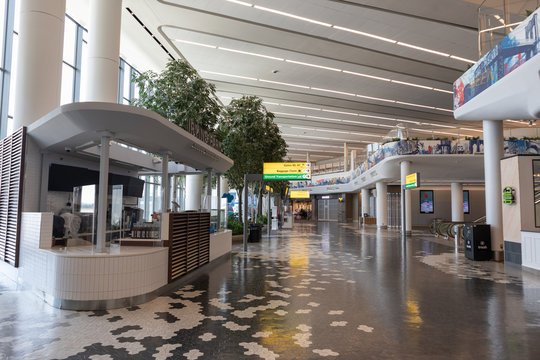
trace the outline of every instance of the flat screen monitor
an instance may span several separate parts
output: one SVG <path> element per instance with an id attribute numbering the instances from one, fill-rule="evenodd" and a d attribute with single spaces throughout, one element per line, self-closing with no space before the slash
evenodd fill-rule
<path id="1" fill-rule="evenodd" d="M 470 209 L 469 194 L 469 190 L 464 190 L 463 193 L 463 210 L 464 214 L 470 214 Z"/>
<path id="2" fill-rule="evenodd" d="M 433 190 L 420 190 L 420 213 L 426 214 L 430 214 L 434 213 L 434 201 Z"/>

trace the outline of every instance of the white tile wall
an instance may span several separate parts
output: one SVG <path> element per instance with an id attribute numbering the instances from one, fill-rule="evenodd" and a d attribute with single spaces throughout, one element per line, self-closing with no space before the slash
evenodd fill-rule
<path id="1" fill-rule="evenodd" d="M 210 251 L 209 260 L 212 261 L 217 258 L 231 251 L 232 247 L 232 231 L 225 231 L 221 232 L 210 234 Z"/>
<path id="2" fill-rule="evenodd" d="M 533 269 L 540 270 L 540 233 L 532 232 L 525 232 L 521 231 L 522 245 L 522 266 L 528 267 Z"/>
<path id="3" fill-rule="evenodd" d="M 18 275 L 23 281 L 47 296 L 52 296 L 59 299 L 74 300 L 104 300 L 135 296 L 151 292 L 167 284 L 168 256 L 168 248 L 148 248 L 149 253 L 121 255 L 91 255 L 83 256 L 79 255 L 67 256 L 40 248 L 41 243 L 52 236 L 52 213 L 23 213 L 21 221 L 21 267 Z"/>

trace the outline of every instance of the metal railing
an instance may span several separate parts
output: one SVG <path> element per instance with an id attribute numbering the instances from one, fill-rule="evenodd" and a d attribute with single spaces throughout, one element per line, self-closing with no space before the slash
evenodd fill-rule
<path id="1" fill-rule="evenodd" d="M 463 228 L 466 224 L 475 223 L 485 223 L 486 216 L 483 216 L 473 221 L 465 222 L 460 222 L 446 221 L 442 219 L 433 219 L 429 227 L 430 232 L 437 237 L 441 237 L 445 240 L 454 239 L 457 246 L 461 246 L 463 243 Z"/>

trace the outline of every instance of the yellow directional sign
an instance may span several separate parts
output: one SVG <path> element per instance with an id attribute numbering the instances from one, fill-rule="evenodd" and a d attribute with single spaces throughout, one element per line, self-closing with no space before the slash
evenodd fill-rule
<path id="1" fill-rule="evenodd" d="M 263 168 L 263 180 L 311 180 L 311 163 L 287 162 L 282 163 L 264 163 Z"/>
<path id="2" fill-rule="evenodd" d="M 290 198 L 293 199 L 306 199 L 310 198 L 310 194 L 309 191 L 305 191 L 291 190 L 290 194 Z"/>
<path id="3" fill-rule="evenodd" d="M 405 188 L 408 189 L 416 188 L 420 186 L 419 175 L 418 173 L 411 173 L 413 174 L 406 175 L 405 184 Z"/>

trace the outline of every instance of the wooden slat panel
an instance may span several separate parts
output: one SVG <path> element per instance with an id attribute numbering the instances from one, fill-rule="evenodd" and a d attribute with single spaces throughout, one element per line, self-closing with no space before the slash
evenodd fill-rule
<path id="1" fill-rule="evenodd" d="M 8 263 L 18 268 L 19 260 L 20 224 L 22 201 L 26 136 L 26 128 L 23 127 L 11 135 L 0 141 L 0 260 Z"/>

